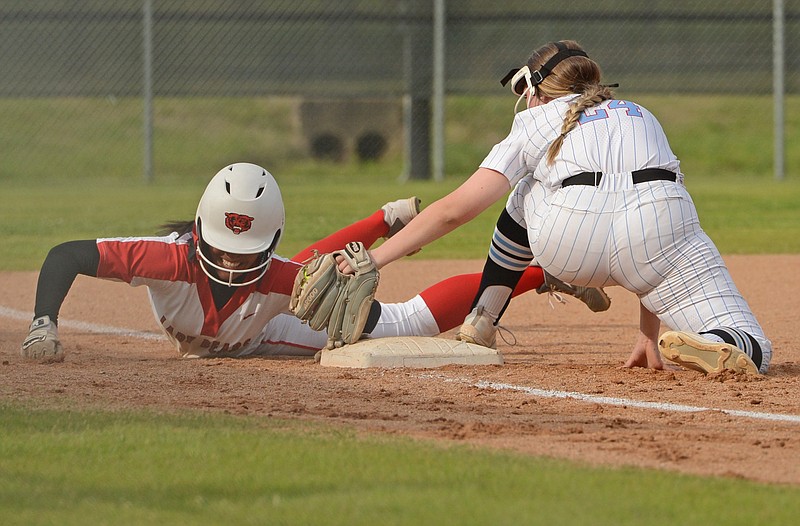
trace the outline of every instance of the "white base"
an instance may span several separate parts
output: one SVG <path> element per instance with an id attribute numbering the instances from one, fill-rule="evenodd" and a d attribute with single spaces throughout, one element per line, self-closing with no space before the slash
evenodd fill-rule
<path id="1" fill-rule="evenodd" d="M 503 365 L 502 355 L 496 350 L 455 340 L 429 337 L 389 337 L 363 340 L 353 344 L 334 349 L 321 351 L 320 364 L 324 366 L 358 368 L 380 367 L 387 368 L 407 367 L 414 368 L 433 368 L 451 364 L 470 365 Z"/>

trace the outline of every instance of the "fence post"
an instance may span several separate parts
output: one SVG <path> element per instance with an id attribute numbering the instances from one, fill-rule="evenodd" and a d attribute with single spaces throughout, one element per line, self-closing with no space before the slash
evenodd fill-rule
<path id="1" fill-rule="evenodd" d="M 433 177 L 435 181 L 442 181 L 444 177 L 444 154 L 445 84 L 446 80 L 445 73 L 446 8 L 445 0 L 434 0 L 433 27 L 433 83 L 432 97 L 433 101 L 432 124 L 432 150 Z"/>
<path id="2" fill-rule="evenodd" d="M 152 0 L 143 0 L 143 122 L 143 139 L 144 143 L 143 154 L 145 182 L 150 183 L 153 179 L 153 126 L 152 61 Z"/>
<path id="3" fill-rule="evenodd" d="M 784 29 L 784 0 L 773 0 L 773 87 L 774 109 L 774 177 L 778 180 L 784 180 L 785 164 L 785 104 L 784 100 L 785 90 L 784 70 L 785 66 L 784 53 L 785 48 Z"/>
<path id="4" fill-rule="evenodd" d="M 431 122 L 432 66 L 431 54 L 432 36 L 430 29 L 430 19 L 422 19 L 407 11 L 405 3 L 401 3 L 401 12 L 406 19 L 403 27 L 404 81 L 406 95 L 404 99 L 405 159 L 405 168 L 404 179 L 421 180 L 430 178 Z"/>

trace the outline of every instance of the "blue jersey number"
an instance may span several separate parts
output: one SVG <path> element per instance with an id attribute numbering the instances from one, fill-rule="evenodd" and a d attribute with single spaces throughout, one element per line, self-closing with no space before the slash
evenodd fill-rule
<path id="1" fill-rule="evenodd" d="M 636 105 L 631 102 L 622 100 L 611 100 L 607 106 L 609 110 L 626 110 L 626 115 L 634 117 L 642 117 L 642 112 Z M 579 123 L 583 124 L 597 120 L 608 118 L 608 113 L 605 109 L 587 108 L 582 114 L 579 119 Z"/>

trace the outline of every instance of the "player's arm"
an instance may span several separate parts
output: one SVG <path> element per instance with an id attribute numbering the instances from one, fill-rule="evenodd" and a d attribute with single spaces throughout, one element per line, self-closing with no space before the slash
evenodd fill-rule
<path id="1" fill-rule="evenodd" d="M 96 240 L 81 240 L 67 242 L 56 246 L 50 250 L 42 266 L 38 279 L 34 313 L 35 318 L 46 315 L 56 324 L 60 309 L 75 279 L 79 274 L 96 277 L 100 258 Z"/>
<path id="2" fill-rule="evenodd" d="M 58 314 L 69 290 L 78 274 L 96 276 L 100 258 L 96 240 L 82 240 L 67 242 L 56 246 L 50 250 L 43 264 L 38 278 L 33 321 L 30 327 L 28 336 L 22 344 L 21 355 L 26 358 L 59 361 L 63 358 L 63 350 L 58 338 L 57 327 Z"/>
<path id="3" fill-rule="evenodd" d="M 664 368 L 663 361 L 657 347 L 657 341 L 660 328 L 660 322 L 659 318 L 640 303 L 640 324 L 638 336 L 633 351 L 623 367 L 645 367 L 660 370 Z"/>
<path id="4" fill-rule="evenodd" d="M 501 173 L 485 168 L 479 168 L 470 178 L 452 192 L 428 206 L 404 228 L 370 253 L 377 267 L 380 268 L 436 240 L 471 220 L 510 191 L 510 181 Z"/>

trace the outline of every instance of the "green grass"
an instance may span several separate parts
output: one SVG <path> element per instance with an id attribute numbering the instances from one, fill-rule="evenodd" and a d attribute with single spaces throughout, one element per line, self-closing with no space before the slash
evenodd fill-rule
<path id="1" fill-rule="evenodd" d="M 0 270 L 37 270 L 51 246 L 67 240 L 134 235 L 151 235 L 165 221 L 192 218 L 206 182 L 197 180 L 181 184 L 161 183 L 146 185 L 134 182 L 101 182 L 91 185 L 54 184 L 37 188 L 34 193 L 28 185 L 13 181 L 3 186 L 4 205 L 0 210 L 0 242 L 4 248 Z M 723 253 L 800 253 L 800 179 L 777 182 L 768 178 L 755 181 L 744 177 L 689 179 L 687 184 L 693 195 L 702 224 Z M 400 183 L 391 178 L 360 174 L 353 170 L 345 176 L 278 176 L 287 212 L 286 234 L 277 252 L 288 257 L 328 234 L 375 211 L 384 202 L 410 195 L 419 195 L 423 200 L 423 206 L 444 195 L 462 181 L 453 176 L 440 183 L 414 182 Z M 484 258 L 497 216 L 504 204 L 501 200 L 473 221 L 427 247 L 416 257 L 435 258 Z"/>
<path id="2" fill-rule="evenodd" d="M 360 438 L 346 430 L 258 417 L 243 418 L 200 414 L 173 416 L 143 412 L 120 413 L 32 410 L 0 404 L 0 452 L 0 510 L 4 524 L 327 524 L 331 525 L 472 524 L 668 525 L 677 524 L 791 524 L 800 508 L 800 489 L 733 480 L 704 478 L 633 469 L 601 469 L 560 461 L 398 438 Z"/>
<path id="3" fill-rule="evenodd" d="M 5 248 L 4 257 L 0 261 L 0 270 L 37 270 L 51 246 L 68 240 L 135 235 L 153 235 L 161 223 L 178 219 L 192 219 L 205 182 L 148 185 L 106 182 L 89 186 L 55 185 L 38 188 L 34 194 L 27 185 L 13 182 L 4 185 L 3 194 L 7 204 L 0 209 L 0 240 Z M 426 204 L 445 194 L 460 182 L 454 179 L 441 184 L 417 183 L 403 184 L 366 178 L 341 180 L 335 178 L 319 179 L 304 177 L 280 178 L 287 216 L 287 227 L 278 252 L 288 257 L 328 234 L 374 212 L 385 202 L 410 195 L 419 195 Z M 486 212 L 478 219 L 424 250 L 425 257 L 482 258 L 488 245 L 494 223 L 502 207 L 502 201 Z"/>

